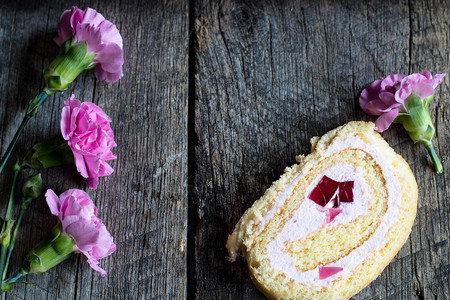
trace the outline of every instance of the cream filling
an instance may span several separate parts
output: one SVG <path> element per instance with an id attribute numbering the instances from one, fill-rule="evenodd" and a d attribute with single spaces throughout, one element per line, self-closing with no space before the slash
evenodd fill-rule
<path id="1" fill-rule="evenodd" d="M 285 242 L 297 240 L 319 229 L 323 225 L 326 213 L 318 211 L 316 203 L 306 198 L 324 174 L 337 181 L 354 181 L 354 203 L 341 203 L 342 211 L 332 222 L 326 225 L 332 227 L 338 224 L 350 222 L 367 211 L 369 197 L 364 197 L 364 191 L 367 184 L 361 175 L 357 173 L 353 166 L 348 164 L 342 164 L 336 165 L 317 176 L 310 186 L 306 189 L 302 203 L 274 240 L 267 245 L 267 255 L 273 268 L 281 271 L 289 277 L 299 283 L 321 286 L 327 286 L 334 280 L 349 273 L 365 260 L 370 252 L 380 248 L 384 243 L 384 236 L 397 219 L 401 191 L 399 182 L 395 176 L 393 167 L 373 145 L 367 144 L 355 137 L 342 141 L 335 141 L 328 149 L 326 156 L 330 156 L 334 153 L 349 148 L 361 149 L 372 156 L 381 169 L 386 182 L 388 193 L 388 208 L 375 232 L 359 247 L 355 249 L 346 256 L 327 266 L 344 268 L 343 270 L 325 279 L 319 280 L 318 268 L 303 272 L 298 272 L 291 258 L 283 247 Z M 269 216 L 270 211 L 274 210 L 272 217 L 290 195 L 300 179 L 299 174 L 288 185 L 284 192 L 278 197 L 273 207 L 265 216 Z M 270 219 L 263 218 L 263 222 L 267 223 Z"/>

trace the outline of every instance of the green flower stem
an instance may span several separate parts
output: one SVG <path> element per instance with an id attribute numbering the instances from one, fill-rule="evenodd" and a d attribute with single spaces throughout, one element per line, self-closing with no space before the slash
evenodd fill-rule
<path id="1" fill-rule="evenodd" d="M 2 279 L 3 280 L 5 279 L 9 265 L 11 255 L 14 248 L 14 246 L 17 235 L 18 230 L 22 220 L 24 214 L 26 210 L 29 206 L 32 201 L 32 198 L 23 198 L 18 218 L 15 224 L 12 235 L 11 240 L 7 248 L 6 260 L 3 272 Z"/>
<path id="2" fill-rule="evenodd" d="M 5 154 L 3 156 L 0 163 L 0 173 L 2 172 L 14 148 L 23 130 L 30 119 L 32 117 L 27 114 L 24 118 L 13 139 L 9 145 L 7 149 Z"/>
<path id="3" fill-rule="evenodd" d="M 11 220 L 13 212 L 14 207 L 15 189 L 17 184 L 17 180 L 18 176 L 22 170 L 22 168 L 16 164 L 14 167 L 14 175 L 10 193 L 9 198 L 7 209 L 5 215 L 4 224 L 3 222 L 2 231 L 6 228 L 5 227 L 6 223 Z"/>
<path id="4" fill-rule="evenodd" d="M 7 210 L 6 211 L 4 220 L 2 225 L 2 229 L 0 233 L 0 274 L 3 274 L 4 272 L 6 262 L 7 252 L 11 239 L 11 230 L 14 223 L 12 216 L 14 207 L 15 189 L 17 184 L 17 180 L 18 176 L 22 170 L 22 169 L 17 163 L 14 167 L 14 175 L 10 193 Z"/>
<path id="5" fill-rule="evenodd" d="M 13 150 L 23 131 L 28 122 L 36 113 L 38 109 L 42 104 L 47 97 L 51 92 L 46 89 L 30 101 L 26 114 L 21 124 L 15 134 L 0 162 L 0 172 L 1 174 Z"/>
<path id="6" fill-rule="evenodd" d="M 436 172 L 437 173 L 442 173 L 443 171 L 443 167 L 436 153 L 432 144 L 431 143 L 427 145 L 425 145 L 425 146 L 433 162 Z"/>
<path id="7" fill-rule="evenodd" d="M 40 196 L 42 189 L 42 179 L 40 173 L 34 174 L 34 169 L 31 175 L 23 185 L 22 190 L 23 195 L 19 214 L 16 222 L 12 221 L 6 223 L 9 227 L 2 236 L 4 237 L 1 244 L 0 255 L 1 262 L 4 262 L 2 270 L 1 283 L 1 290 L 8 290 L 11 284 L 4 285 L 4 280 L 6 276 L 12 252 L 14 248 L 15 242 L 19 228 L 25 212 L 32 201 Z M 17 179 L 17 175 L 22 171 L 28 167 L 23 162 L 20 164 L 16 163 L 14 167 L 15 174 L 14 183 Z M 14 185 L 9 199 L 14 199 Z M 22 275 L 28 272 L 21 270 Z M 11 237 L 11 227 L 14 226 L 12 233 Z"/>
<path id="8" fill-rule="evenodd" d="M 22 276 L 27 275 L 27 272 L 22 269 L 15 274 L 6 280 L 4 281 L 2 281 L 1 288 L 1 292 L 5 292 L 9 290 L 13 284 L 17 282 Z"/>

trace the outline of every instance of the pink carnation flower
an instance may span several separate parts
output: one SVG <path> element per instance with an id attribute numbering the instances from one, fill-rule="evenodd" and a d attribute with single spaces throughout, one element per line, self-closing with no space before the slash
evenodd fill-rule
<path id="1" fill-rule="evenodd" d="M 72 39 L 73 43 L 82 42 L 86 42 L 88 52 L 97 54 L 92 64 L 97 64 L 94 71 L 96 77 L 100 80 L 104 80 L 110 82 L 115 82 L 123 75 L 122 70 L 122 66 L 124 62 L 123 57 L 123 43 L 122 38 L 116 26 L 104 18 L 101 14 L 90 8 L 83 11 L 74 6 L 72 9 L 64 11 L 58 24 L 58 36 L 53 40 L 60 46 L 67 40 Z"/>
<path id="2" fill-rule="evenodd" d="M 361 108 L 368 114 L 381 116 L 375 122 L 378 131 L 383 133 L 393 122 L 400 112 L 407 112 L 407 100 L 411 93 L 415 93 L 423 99 L 434 94 L 434 90 L 441 81 L 445 74 L 438 74 L 433 78 L 429 71 L 425 71 L 421 73 L 416 73 L 408 76 L 401 74 L 394 74 L 387 77 L 378 79 L 364 89 L 361 93 L 359 100 Z"/>
<path id="3" fill-rule="evenodd" d="M 63 138 L 68 141 L 69 146 L 72 150 L 77 168 L 81 175 L 86 178 L 87 186 L 92 189 L 96 189 L 98 184 L 98 177 L 110 175 L 115 170 L 106 162 L 117 158 L 110 150 L 117 146 L 114 140 L 114 135 L 110 125 L 111 119 L 96 105 L 90 102 L 81 102 L 72 96 L 64 102 L 65 105 L 62 111 L 61 118 L 61 130 Z"/>
<path id="4" fill-rule="evenodd" d="M 81 190 L 75 189 L 71 189 L 63 193 L 58 197 L 50 188 L 45 194 L 47 203 L 53 215 L 57 216 L 62 225 L 63 232 L 71 236 L 75 242 L 75 252 L 81 252 L 88 258 L 88 262 L 93 269 L 99 272 L 103 277 L 107 272 L 98 266 L 98 260 L 111 254 L 116 250 L 116 246 L 111 235 L 107 230 L 101 219 L 97 218 L 97 209 L 87 193 Z"/>

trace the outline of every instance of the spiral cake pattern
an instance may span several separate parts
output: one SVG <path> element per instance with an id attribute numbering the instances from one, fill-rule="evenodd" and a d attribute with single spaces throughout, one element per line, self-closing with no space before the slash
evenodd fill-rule
<path id="1" fill-rule="evenodd" d="M 322 137 L 312 139 L 312 153 L 306 157 L 298 157 L 299 164 L 286 169 L 284 173 L 251 208 L 247 210 L 228 239 L 227 246 L 232 262 L 240 252 L 247 260 L 251 277 L 259 289 L 271 299 L 346 299 L 355 294 L 377 277 L 406 241 L 415 218 L 417 203 L 417 185 L 408 165 L 374 130 L 374 123 L 350 122 L 329 132 Z"/>

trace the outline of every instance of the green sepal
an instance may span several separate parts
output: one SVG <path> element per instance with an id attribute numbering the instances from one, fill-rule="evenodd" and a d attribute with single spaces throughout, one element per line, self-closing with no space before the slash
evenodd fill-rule
<path id="1" fill-rule="evenodd" d="M 432 95 L 425 98 L 424 99 L 425 106 L 428 110 L 429 107 L 429 103 L 434 99 L 434 94 L 432 94 Z"/>
<path id="2" fill-rule="evenodd" d="M 412 93 L 409 97 L 407 101 L 407 113 L 399 113 L 399 114 L 394 121 L 396 123 L 401 123 L 411 138 L 415 142 L 419 142 L 427 146 L 430 144 L 435 132 L 435 129 L 432 122 L 428 107 L 429 103 L 432 99 L 432 96 L 428 97 L 423 100 L 416 94 Z"/>
<path id="3" fill-rule="evenodd" d="M 85 70 L 90 70 L 96 67 L 98 65 L 96 64 L 92 64 L 88 66 Z"/>
<path id="4" fill-rule="evenodd" d="M 73 43 L 72 40 L 66 40 L 61 47 L 58 55 L 44 72 L 44 76 L 46 84 L 45 90 L 50 94 L 66 90 L 72 81 L 84 70 L 90 68 L 93 61 L 96 56 L 96 53 L 88 53 L 86 42 Z"/>
<path id="5" fill-rule="evenodd" d="M 75 248 L 75 242 L 72 237 L 62 232 L 62 224 L 59 222 L 42 241 L 30 251 L 21 267 L 21 272 L 29 274 L 40 274 L 45 272 L 70 257 L 71 254 Z"/>
<path id="6" fill-rule="evenodd" d="M 432 144 L 432 140 L 435 130 L 429 111 L 429 103 L 434 99 L 434 94 L 423 99 L 423 100 L 416 94 L 412 93 L 407 100 L 407 112 L 399 113 L 394 122 L 397 123 L 401 123 L 413 141 L 418 142 L 424 145 L 429 153 L 437 173 L 443 173 L 443 167 L 436 153 Z"/>

